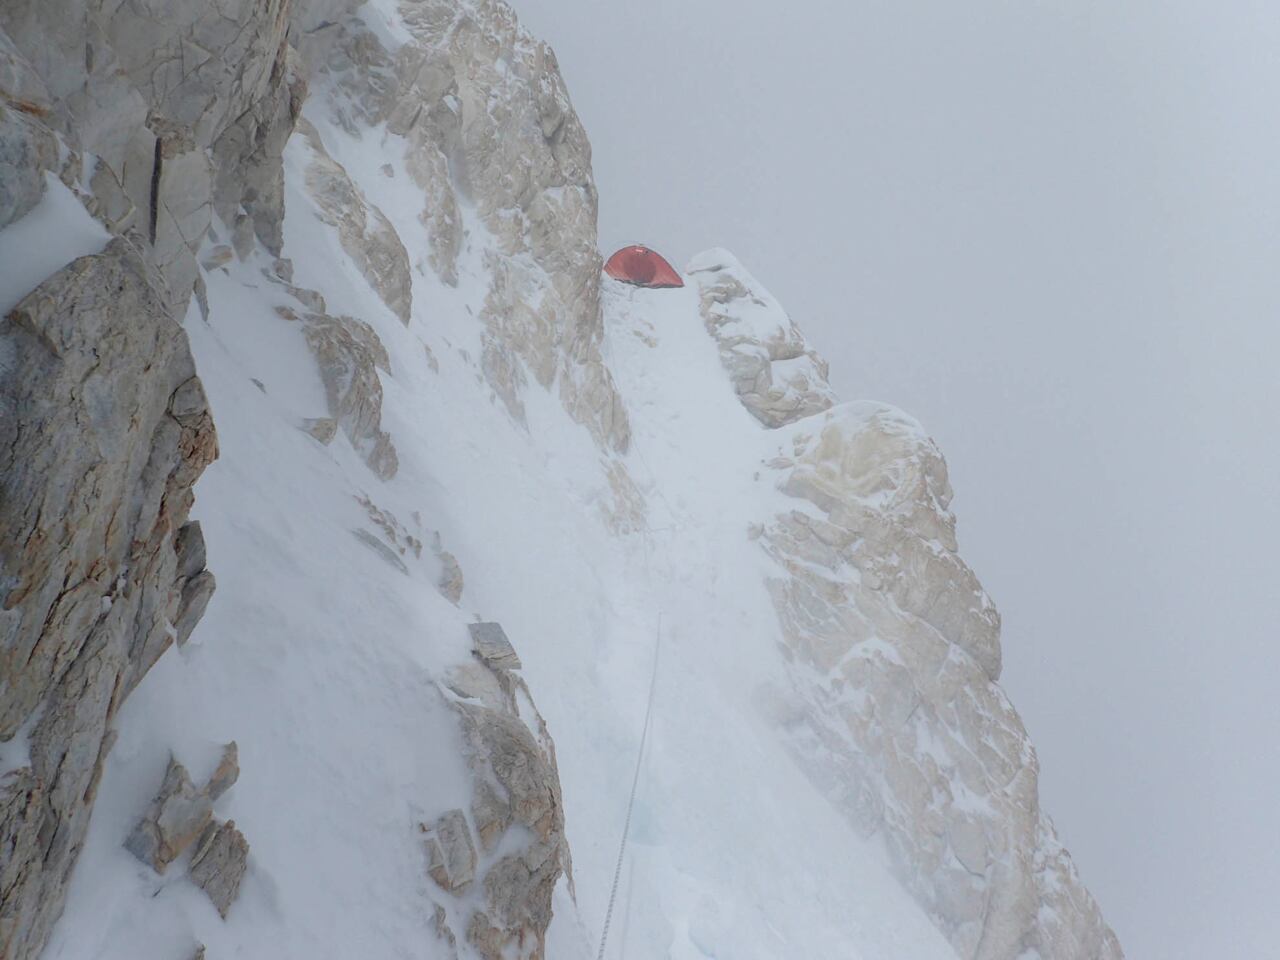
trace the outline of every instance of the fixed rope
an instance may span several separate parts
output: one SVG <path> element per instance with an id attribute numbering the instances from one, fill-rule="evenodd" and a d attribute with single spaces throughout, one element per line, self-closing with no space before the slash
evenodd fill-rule
<path id="1" fill-rule="evenodd" d="M 655 696 L 661 640 L 662 622 L 662 614 L 659 614 L 655 642 L 652 671 L 645 716 L 631 789 L 607 908 L 602 930 L 597 960 L 603 960 L 612 916 L 618 891 L 621 872 L 628 840 L 631 820 L 639 782 Z"/>

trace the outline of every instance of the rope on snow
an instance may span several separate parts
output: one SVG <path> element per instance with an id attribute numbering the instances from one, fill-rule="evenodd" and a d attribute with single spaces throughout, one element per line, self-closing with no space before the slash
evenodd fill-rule
<path id="1" fill-rule="evenodd" d="M 661 640 L 662 615 L 660 612 L 655 639 L 655 645 L 651 678 L 649 688 L 646 711 L 621 840 L 605 917 L 602 929 L 600 945 L 596 960 L 603 960 L 612 916 L 618 891 L 621 871 L 624 860 L 630 825 L 640 777 L 655 696 Z"/>

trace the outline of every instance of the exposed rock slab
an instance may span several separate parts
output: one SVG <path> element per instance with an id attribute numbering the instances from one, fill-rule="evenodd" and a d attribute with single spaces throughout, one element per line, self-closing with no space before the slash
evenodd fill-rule
<path id="1" fill-rule="evenodd" d="M 301 316 L 306 341 L 317 361 L 330 416 L 380 479 L 390 479 L 398 470 L 398 456 L 390 436 L 380 428 L 383 392 L 378 370 L 389 372 L 389 358 L 379 338 L 369 325 L 353 317 L 308 312 Z M 286 314 L 296 319 L 298 315 L 290 311 Z"/>
<path id="2" fill-rule="evenodd" d="M 495 622 L 479 622 L 468 625 L 475 655 L 491 668 L 507 670 L 518 670 L 523 666 L 501 625 Z"/>
<path id="3" fill-rule="evenodd" d="M 18 959 L 37 956 L 64 901 L 66 880 L 84 836 L 103 760 L 111 745 L 111 724 L 120 703 L 176 637 L 175 625 L 191 610 L 188 584 L 204 575 L 202 550 L 191 549 L 197 534 L 186 526 L 194 481 L 216 454 L 216 438 L 183 332 L 140 253 L 117 239 L 103 253 L 78 259 L 34 290 L 0 324 L 8 371 L 0 386 L 0 629 L 0 738 L 29 737 L 31 762 L 0 781 L 0 832 L 7 854 L 0 866 L 0 954 Z M 179 540 L 189 545 L 180 559 Z"/>
<path id="4" fill-rule="evenodd" d="M 198 790 L 184 767 L 172 758 L 159 792 L 146 813 L 132 831 L 125 844 L 128 850 L 159 873 L 164 873 L 171 862 L 187 849 L 201 835 L 212 820 L 212 799 L 206 791 Z"/>
<path id="5" fill-rule="evenodd" d="M 447 898 L 437 915 L 437 930 L 445 944 L 456 944 L 460 934 L 483 960 L 541 960 L 545 955 L 545 934 L 551 919 L 553 889 L 562 874 L 571 871 L 554 745 L 522 679 L 497 663 L 479 658 L 450 672 L 446 687 L 460 722 L 474 787 L 469 822 L 463 811 L 452 811 L 441 818 L 430 833 L 429 871 L 443 892 L 454 894 L 478 882 L 481 894 Z M 508 641 L 498 662 L 519 661 Z M 495 624 L 481 624 L 483 636 L 496 641 Z M 476 863 L 474 879 L 466 878 L 471 864 Z"/>
<path id="6" fill-rule="evenodd" d="M 330 157 L 315 127 L 303 119 L 298 127 L 311 152 L 305 176 L 306 187 L 322 220 L 336 229 L 343 248 L 373 289 L 393 313 L 405 324 L 409 323 L 412 306 L 412 286 L 407 252 L 397 232 L 381 210 L 371 203 L 351 180 L 344 168 Z"/>
<path id="7" fill-rule="evenodd" d="M 228 225 L 245 216 L 269 242 L 278 236 L 282 208 L 279 152 L 292 127 L 302 95 L 287 41 L 289 0 L 221 0 L 216 4 L 170 4 L 160 15 L 147 4 L 97 0 L 13 0 L 0 7 L 0 64 L 22 92 L 12 100 L 31 111 L 68 149 L 63 182 L 89 188 L 82 194 L 88 208 L 115 233 L 132 235 L 161 274 L 173 305 L 183 306 L 198 275 L 193 257 L 213 213 L 214 193 Z M 16 69 L 6 51 L 18 53 L 30 69 Z M 215 184 L 215 168 L 224 172 Z"/>
<path id="8" fill-rule="evenodd" d="M 189 874 L 192 881 L 204 890 L 224 920 L 239 893 L 241 883 L 247 869 L 248 843 L 233 821 L 215 822 L 210 823 L 193 854 Z"/>
<path id="9" fill-rule="evenodd" d="M 475 880 L 477 865 L 477 854 L 465 813 L 458 808 L 443 814 L 432 827 L 425 829 L 428 854 L 428 871 L 432 878 L 442 889 L 452 893 L 461 893 Z"/>

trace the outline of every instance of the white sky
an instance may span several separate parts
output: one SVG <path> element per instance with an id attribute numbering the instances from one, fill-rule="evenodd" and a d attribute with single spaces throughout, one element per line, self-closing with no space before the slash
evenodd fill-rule
<path id="1" fill-rule="evenodd" d="M 710 245 L 730 247 L 781 300 L 829 361 L 841 396 L 890 400 L 920 417 L 950 461 L 963 550 L 1004 613 L 1005 684 L 1041 752 L 1043 800 L 1132 960 L 1199 960 L 1280 956 L 1280 669 L 1277 573 L 1280 524 L 1280 9 L 1272 2 L 969 0 L 736 2 L 732 0 L 514 0 L 526 25 L 553 44 L 594 147 L 604 247 L 640 239 L 679 264 Z"/>

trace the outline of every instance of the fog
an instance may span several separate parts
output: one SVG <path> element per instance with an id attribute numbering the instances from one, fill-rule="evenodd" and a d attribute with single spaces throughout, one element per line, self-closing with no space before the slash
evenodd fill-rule
<path id="1" fill-rule="evenodd" d="M 842 397 L 888 400 L 918 415 L 945 451 L 951 471 L 962 548 L 1004 614 L 1005 685 L 1040 750 L 1043 801 L 1132 960 L 1280 956 L 1280 726 L 1276 567 L 1280 532 L 1280 126 L 1280 13 L 1269 3 L 821 2 L 515 0 L 525 24 L 552 43 L 594 147 L 603 248 L 645 241 L 679 264 L 705 246 L 728 246 L 779 298 L 829 363 Z"/>

